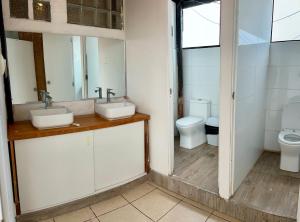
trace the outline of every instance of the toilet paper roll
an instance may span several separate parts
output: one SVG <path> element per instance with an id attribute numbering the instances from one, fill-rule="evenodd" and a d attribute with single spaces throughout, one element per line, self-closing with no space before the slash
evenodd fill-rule
<path id="1" fill-rule="evenodd" d="M 6 61 L 3 57 L 1 53 L 0 54 L 0 75 L 3 75 L 5 73 L 6 65 Z"/>

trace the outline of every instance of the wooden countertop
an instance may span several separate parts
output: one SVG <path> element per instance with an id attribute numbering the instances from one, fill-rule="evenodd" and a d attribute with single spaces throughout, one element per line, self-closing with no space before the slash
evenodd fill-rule
<path id="1" fill-rule="evenodd" d="M 8 137 L 9 141 L 19 140 L 24 139 L 36 138 L 50 136 L 79 132 L 105 128 L 122 125 L 142 121 L 149 120 L 150 116 L 145 114 L 137 113 L 135 115 L 129 118 L 120 119 L 114 120 L 107 120 L 95 114 L 90 115 L 74 116 L 74 123 L 80 124 L 80 126 L 73 126 L 58 128 L 39 130 L 37 128 L 33 127 L 30 121 L 19 121 L 12 124 L 8 126 Z"/>

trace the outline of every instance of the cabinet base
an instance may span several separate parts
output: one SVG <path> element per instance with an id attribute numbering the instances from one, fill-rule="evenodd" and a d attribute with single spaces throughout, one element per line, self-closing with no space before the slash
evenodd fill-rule
<path id="1" fill-rule="evenodd" d="M 122 185 L 106 191 L 84 198 L 68 203 L 61 205 L 38 211 L 24 214 L 22 214 L 16 217 L 17 222 L 39 221 L 44 220 L 51 218 L 53 218 L 62 214 L 64 214 L 87 207 L 94 204 L 121 194 L 131 189 L 136 186 L 145 182 L 149 179 L 148 174 L 128 183 Z"/>

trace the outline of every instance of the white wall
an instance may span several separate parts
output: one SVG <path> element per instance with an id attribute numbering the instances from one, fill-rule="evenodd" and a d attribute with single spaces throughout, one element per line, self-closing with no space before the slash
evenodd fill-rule
<path id="1" fill-rule="evenodd" d="M 4 96 L 4 90 L 3 77 L 0 73 L 0 154 L 1 152 L 0 159 L 0 187 L 2 204 L 3 216 L 5 221 L 10 222 L 15 222 L 15 208 L 13 199 L 13 195 L 11 177 L 10 165 L 8 149 L 7 132 L 7 126 L 6 122 L 7 122 L 6 108 Z"/>
<path id="2" fill-rule="evenodd" d="M 189 115 L 189 109 L 190 99 L 196 99 L 201 98 L 210 100 L 212 105 L 211 108 L 211 116 L 219 116 L 219 89 L 220 67 L 220 47 L 214 47 L 212 48 L 184 49 L 183 52 L 183 87 L 184 109 L 184 114 L 185 116 Z"/>
<path id="3" fill-rule="evenodd" d="M 280 151 L 280 146 L 277 141 L 279 133 L 281 129 L 281 117 L 283 106 L 287 104 L 289 99 L 294 96 L 300 95 L 300 44 L 299 40 L 294 42 L 280 42 L 271 44 L 270 53 L 270 58 L 268 74 L 267 97 L 266 117 L 265 134 L 265 142 L 264 146 L 266 150 L 276 151 Z"/>
<path id="4" fill-rule="evenodd" d="M 171 30 L 168 26 L 168 0 L 126 0 L 125 5 L 126 21 L 125 25 L 126 35 L 126 49 L 127 71 L 127 94 L 137 106 L 137 110 L 151 115 L 150 126 L 150 150 L 151 168 L 156 171 L 166 175 L 170 172 L 169 152 L 170 148 L 170 120 L 169 107 L 169 90 L 170 84 L 169 77 L 171 76 L 169 72 L 170 51 L 169 46 L 169 35 Z"/>
<path id="5" fill-rule="evenodd" d="M 267 0 L 263 1 L 257 0 L 253 1 L 239 0 L 238 9 L 238 19 L 237 30 L 238 34 L 235 82 L 236 83 L 235 96 L 234 138 L 234 154 L 233 158 L 234 168 L 234 173 L 233 190 L 237 189 L 241 182 L 246 176 L 253 166 L 263 151 L 264 141 L 264 129 L 267 75 L 267 71 L 269 56 L 269 44 L 271 31 L 272 11 L 272 0 Z"/>

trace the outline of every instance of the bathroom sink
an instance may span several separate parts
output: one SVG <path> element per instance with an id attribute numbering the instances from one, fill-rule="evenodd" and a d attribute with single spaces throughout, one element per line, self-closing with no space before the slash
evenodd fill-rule
<path id="1" fill-rule="evenodd" d="M 110 120 L 115 119 L 126 118 L 134 115 L 135 113 L 135 106 L 133 103 L 127 102 L 119 102 L 117 103 L 96 103 L 95 106 L 95 112 L 105 118 Z"/>
<path id="2" fill-rule="evenodd" d="M 32 123 L 33 126 L 39 129 L 46 129 L 53 128 L 64 127 L 68 126 L 72 124 L 74 120 L 74 116 L 73 113 L 66 108 L 64 107 L 48 107 L 47 109 L 43 108 L 38 109 L 30 110 L 30 114 Z"/>

